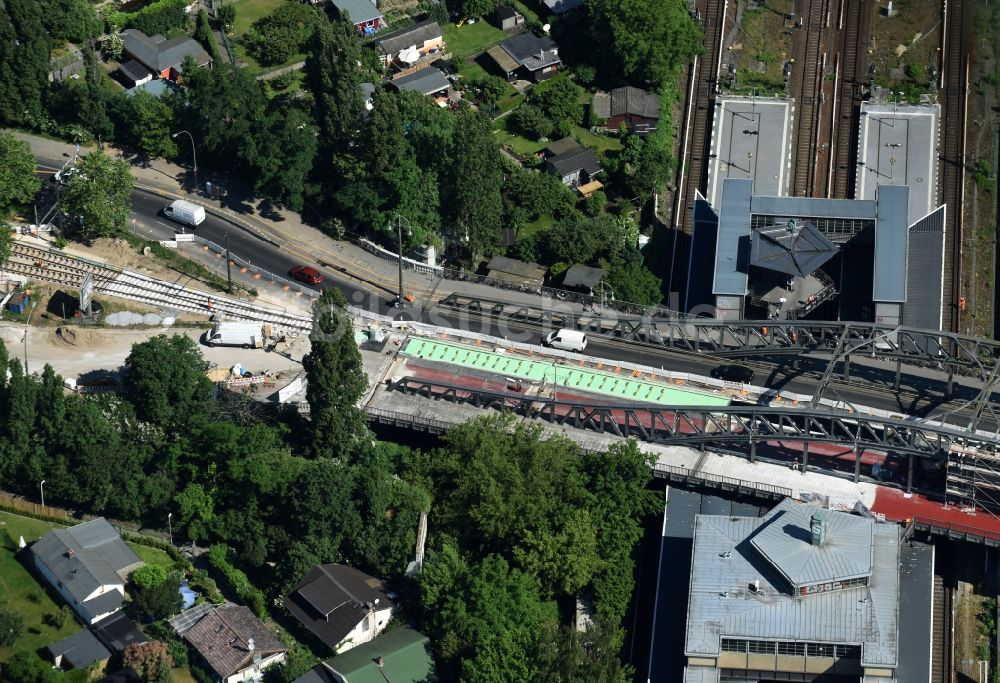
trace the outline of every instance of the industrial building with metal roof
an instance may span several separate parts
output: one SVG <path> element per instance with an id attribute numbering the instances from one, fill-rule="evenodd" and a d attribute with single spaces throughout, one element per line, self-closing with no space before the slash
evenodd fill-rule
<path id="1" fill-rule="evenodd" d="M 707 681 L 813 680 L 825 675 L 833 680 L 895 681 L 900 663 L 900 622 L 906 615 L 900 612 L 901 530 L 897 525 L 880 523 L 872 517 L 827 509 L 786 499 L 762 518 L 702 514 L 695 517 L 684 651 L 687 661 L 684 683 Z M 932 562 L 930 552 L 908 556 L 909 570 Z M 919 583 L 927 594 L 914 602 L 930 604 L 930 582 Z M 920 628 L 929 630 L 929 619 L 924 619 Z"/>
<path id="2" fill-rule="evenodd" d="M 751 178 L 723 178 L 717 206 L 698 194 L 695 203 L 695 218 L 684 306 L 688 312 L 704 312 L 723 319 L 805 318 L 867 321 L 939 330 L 943 314 L 943 250 L 945 206 L 912 221 L 908 211 L 910 186 L 882 184 L 873 199 L 828 199 L 755 194 L 756 186 Z"/>

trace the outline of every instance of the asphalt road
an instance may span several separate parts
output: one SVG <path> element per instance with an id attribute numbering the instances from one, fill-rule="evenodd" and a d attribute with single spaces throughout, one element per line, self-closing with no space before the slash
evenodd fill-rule
<path id="1" fill-rule="evenodd" d="M 396 294 L 376 284 L 362 284 L 354 278 L 364 278 L 364 273 L 346 275 L 321 263 L 307 263 L 222 217 L 209 212 L 205 221 L 195 229 L 199 236 L 224 246 L 228 235 L 230 251 L 276 274 L 284 274 L 295 265 L 311 265 L 318 268 L 325 278 L 321 286 L 338 288 L 352 305 L 379 313 L 447 327 L 458 328 L 527 343 L 540 343 L 545 330 L 533 325 L 494 320 L 438 308 L 407 307 L 403 309 L 391 308 Z M 949 422 L 964 423 L 972 413 L 962 405 L 975 397 L 974 389 L 957 385 L 954 398 L 946 400 L 942 381 L 915 375 L 906 375 L 904 370 L 903 392 L 898 395 L 872 384 L 870 388 L 839 384 L 825 397 L 912 415 L 941 418 L 943 413 L 950 413 Z M 664 369 L 707 375 L 720 364 L 728 361 L 591 336 L 588 345 L 588 354 L 612 360 L 622 360 Z M 151 192 L 137 189 L 133 193 L 134 230 L 141 236 L 155 240 L 169 239 L 186 227 L 168 220 L 159 213 L 169 201 Z M 791 359 L 770 359 L 788 363 L 782 367 L 758 369 L 753 384 L 810 395 L 816 390 L 816 376 L 806 375 L 790 366 Z M 882 380 L 893 375 L 894 369 L 888 364 L 884 368 L 854 365 L 852 374 L 863 379 L 878 374 Z M 822 371 L 822 361 L 803 359 L 799 367 Z M 65 160 L 38 159 L 42 168 L 60 168 Z M 996 421 L 987 415 L 981 428 L 996 428 Z"/>

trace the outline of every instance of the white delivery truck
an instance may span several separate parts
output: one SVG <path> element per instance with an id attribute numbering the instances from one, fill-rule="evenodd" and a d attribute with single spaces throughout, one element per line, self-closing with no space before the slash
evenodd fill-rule
<path id="1" fill-rule="evenodd" d="M 240 346 L 244 348 L 263 348 L 271 336 L 271 324 L 257 321 L 222 321 L 214 324 L 211 330 L 207 331 L 204 336 L 204 343 L 210 347 L 219 346 Z"/>
<path id="2" fill-rule="evenodd" d="M 181 223 L 189 225 L 193 227 L 198 225 L 204 221 L 206 217 L 205 209 L 201 206 L 184 200 L 176 200 L 163 208 L 163 213 L 166 217 Z"/>

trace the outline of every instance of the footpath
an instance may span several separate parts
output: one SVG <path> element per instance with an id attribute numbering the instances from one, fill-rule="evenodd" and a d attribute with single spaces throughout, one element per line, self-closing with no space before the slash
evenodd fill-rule
<path id="1" fill-rule="evenodd" d="M 191 169 L 160 159 L 141 161 L 110 145 L 106 145 L 104 152 L 130 162 L 136 188 L 169 199 L 183 199 L 200 204 L 209 212 L 237 226 L 300 260 L 303 264 L 323 267 L 336 273 L 335 278 L 348 280 L 366 289 L 377 289 L 386 294 L 398 291 L 398 267 L 395 261 L 381 258 L 351 242 L 334 239 L 317 228 L 307 225 L 298 213 L 275 207 L 254 196 L 252 190 L 238 180 L 199 174 L 203 190 L 205 181 L 226 187 L 225 197 L 214 199 L 194 190 Z M 556 301 L 531 292 L 500 290 L 480 283 L 449 280 L 437 276 L 404 269 L 404 289 L 419 305 L 428 306 L 452 293 L 535 306 L 556 305 Z M 15 137 L 27 141 L 36 157 L 65 161 L 75 153 L 84 154 L 97 150 L 95 146 L 81 146 L 78 153 L 74 145 L 12 130 Z M 584 305 L 558 301 L 561 310 L 574 309 L 583 312 Z"/>

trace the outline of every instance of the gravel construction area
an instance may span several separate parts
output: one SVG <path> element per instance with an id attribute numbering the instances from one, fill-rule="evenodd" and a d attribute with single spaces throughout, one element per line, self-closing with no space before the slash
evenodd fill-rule
<path id="1" fill-rule="evenodd" d="M 65 378 L 78 378 L 89 373 L 115 371 L 122 366 L 133 344 L 140 343 L 160 334 L 183 334 L 197 341 L 205 360 L 218 367 L 227 368 L 239 363 L 248 371 L 256 373 L 267 371 L 275 373 L 301 370 L 302 356 L 309 351 L 309 340 L 303 337 L 292 342 L 287 354 L 235 347 L 207 347 L 200 343 L 202 329 L 162 328 L 139 330 L 125 330 L 71 326 L 55 328 L 30 327 L 25 345 L 25 325 L 0 322 L 0 337 L 11 357 L 27 358 L 29 371 L 39 373 L 45 364 L 50 364 L 57 373 Z"/>

